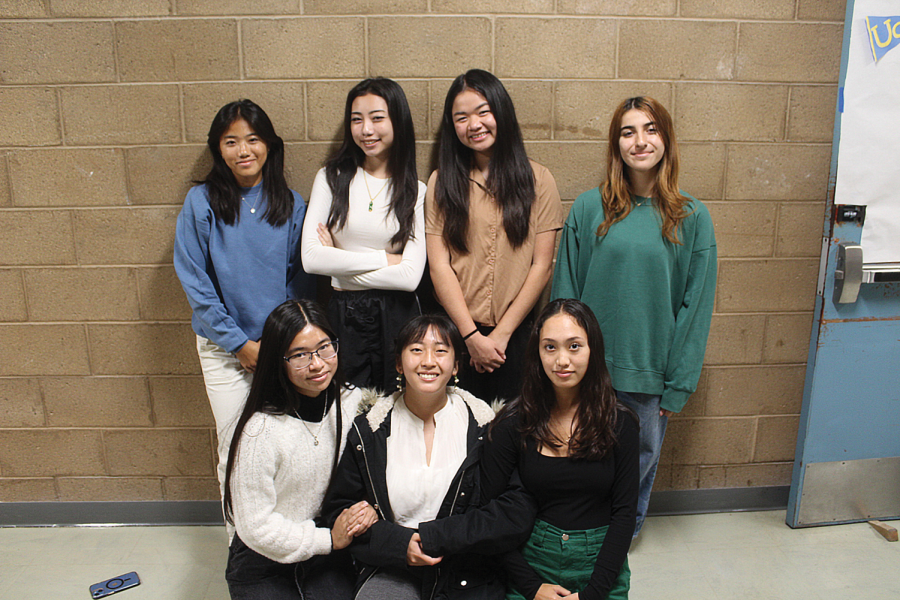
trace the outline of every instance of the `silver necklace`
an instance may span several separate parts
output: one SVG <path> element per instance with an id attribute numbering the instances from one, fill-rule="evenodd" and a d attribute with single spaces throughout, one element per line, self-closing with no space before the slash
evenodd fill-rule
<path id="1" fill-rule="evenodd" d="M 325 422 L 325 418 L 328 410 L 328 393 L 326 390 L 326 395 L 322 418 L 314 434 L 305 421 L 300 417 L 299 413 L 295 408 L 295 414 L 313 438 L 315 447 L 319 445 L 319 435 Z"/>
<path id="2" fill-rule="evenodd" d="M 247 197 L 242 196 L 242 201 L 245 202 L 250 209 L 251 214 L 255 214 L 256 210 L 256 207 L 261 196 L 262 190 L 262 186 L 260 186 L 255 196 L 253 206 L 247 201 Z"/>

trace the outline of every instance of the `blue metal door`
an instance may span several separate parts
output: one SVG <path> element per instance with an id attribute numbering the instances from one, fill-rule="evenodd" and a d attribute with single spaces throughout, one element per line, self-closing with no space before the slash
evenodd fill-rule
<path id="1" fill-rule="evenodd" d="M 850 248 L 861 243 L 863 227 L 856 208 L 845 209 L 845 204 L 865 204 L 865 199 L 836 197 L 844 93 L 851 33 L 860 31 L 860 13 L 855 11 L 865 0 L 848 3 L 828 202 L 824 226 L 823 251 L 795 460 L 786 524 L 797 527 L 875 519 L 900 518 L 900 282 L 882 281 L 861 284 L 854 302 L 840 302 L 836 295 L 849 280 L 848 266 L 838 261 L 842 243 Z M 892 169 L 896 177 L 897 199 L 900 203 L 900 156 L 888 156 L 885 168 Z M 888 266 L 880 274 L 870 268 L 866 273 L 868 279 L 894 279 L 899 275 Z M 886 125 L 897 136 L 900 113 L 899 105 Z M 900 237 L 900 223 L 896 223 L 896 233 Z"/>

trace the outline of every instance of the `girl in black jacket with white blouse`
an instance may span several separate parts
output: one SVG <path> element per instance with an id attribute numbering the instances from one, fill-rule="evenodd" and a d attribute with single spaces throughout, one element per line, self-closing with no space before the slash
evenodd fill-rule
<path id="1" fill-rule="evenodd" d="M 507 551 L 522 543 L 528 537 L 536 509 L 533 500 L 520 489 L 511 489 L 482 510 L 476 510 L 481 503 L 480 459 L 484 433 L 494 414 L 490 406 L 459 388 L 446 386 L 456 373 L 463 343 L 456 327 L 444 316 L 428 315 L 414 318 L 401 331 L 397 340 L 398 371 L 405 385 L 394 395 L 375 399 L 370 409 L 353 422 L 347 445 L 323 507 L 323 516 L 334 519 L 343 509 L 365 498 L 376 510 L 380 519 L 351 545 L 351 552 L 361 568 L 356 599 L 429 600 L 434 598 L 499 599 L 505 594 L 497 562 L 485 556 Z"/>

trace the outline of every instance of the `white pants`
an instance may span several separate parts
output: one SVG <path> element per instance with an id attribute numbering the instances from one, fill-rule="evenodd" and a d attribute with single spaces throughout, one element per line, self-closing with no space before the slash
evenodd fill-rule
<path id="1" fill-rule="evenodd" d="M 234 427 L 242 411 L 250 390 L 253 375 L 244 369 L 235 355 L 207 339 L 197 335 L 197 348 L 206 389 L 216 424 L 218 461 L 217 474 L 220 486 L 220 493 L 224 496 L 224 483 L 228 454 Z"/>

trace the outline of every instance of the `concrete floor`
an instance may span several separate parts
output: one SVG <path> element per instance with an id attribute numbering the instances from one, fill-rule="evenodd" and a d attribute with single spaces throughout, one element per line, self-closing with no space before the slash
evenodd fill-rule
<path id="1" fill-rule="evenodd" d="M 900 596 L 900 543 L 888 543 L 866 523 L 794 530 L 784 524 L 784 511 L 650 517 L 629 557 L 632 574 L 631 600 L 708 600 L 737 599 L 744 600 L 897 600 Z M 0 600 L 45 600 L 90 598 L 89 585 L 131 571 L 137 571 L 143 584 L 115 595 L 115 600 L 228 600 L 223 571 L 227 555 L 225 527 L 72 527 L 64 528 L 0 528 Z"/>

